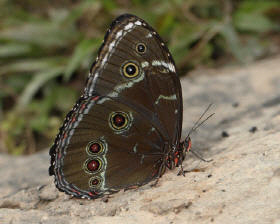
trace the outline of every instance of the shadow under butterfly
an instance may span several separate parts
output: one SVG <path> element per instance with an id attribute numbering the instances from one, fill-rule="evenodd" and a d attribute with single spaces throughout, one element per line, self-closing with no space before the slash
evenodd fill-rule
<path id="1" fill-rule="evenodd" d="M 182 93 L 180 81 L 171 54 L 158 34 L 143 20 L 133 15 L 125 14 L 115 19 L 106 34 L 96 60 L 91 68 L 83 94 L 72 109 L 67 115 L 58 135 L 50 150 L 51 162 L 49 169 L 49 174 L 54 175 L 56 187 L 60 190 L 75 197 L 93 199 L 125 189 L 143 185 L 161 176 L 167 168 L 171 169 L 182 164 L 185 157 L 186 151 L 190 150 L 191 144 L 189 134 L 184 141 L 180 143 L 182 127 Z"/>

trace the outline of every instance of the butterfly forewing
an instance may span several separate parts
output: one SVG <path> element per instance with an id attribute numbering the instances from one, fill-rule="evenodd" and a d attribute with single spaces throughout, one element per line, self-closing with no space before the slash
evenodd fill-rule
<path id="1" fill-rule="evenodd" d="M 130 16 L 124 17 L 112 27 L 101 53 L 103 55 L 92 69 L 92 73 L 87 88 L 88 93 L 95 91 L 103 95 L 109 95 L 113 97 L 119 97 L 139 107 L 143 107 L 157 116 L 159 121 L 164 127 L 162 131 L 169 137 L 166 140 L 173 142 L 178 139 L 177 132 L 181 134 L 182 112 L 182 108 L 181 86 L 178 78 L 173 60 L 168 50 L 159 36 L 146 22 L 134 16 Z M 129 78 L 122 74 L 122 66 L 128 62 L 133 62 L 139 67 L 140 73 L 137 77 Z M 144 53 L 138 53 L 137 46 L 142 43 L 146 48 Z M 178 129 L 178 131 L 173 130 Z"/>

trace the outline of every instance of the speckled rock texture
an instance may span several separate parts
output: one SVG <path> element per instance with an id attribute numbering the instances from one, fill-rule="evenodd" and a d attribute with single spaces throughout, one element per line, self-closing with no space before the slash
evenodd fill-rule
<path id="1" fill-rule="evenodd" d="M 53 184 L 53 178 L 48 176 L 49 157 L 47 151 L 27 157 L 13 157 L 0 154 L 0 223 L 25 224 L 37 223 L 48 224 L 57 223 L 61 224 L 72 223 L 82 224 L 95 223 L 165 223 L 169 224 L 186 223 L 240 223 L 244 224 L 269 223 L 280 223 L 280 56 L 240 67 L 212 70 L 196 71 L 189 76 L 181 79 L 183 91 L 184 109 L 183 136 L 185 136 L 196 120 L 210 103 L 215 104 L 208 113 L 215 112 L 215 116 L 210 119 L 196 132 L 192 134 L 193 150 L 199 153 L 206 159 L 214 159 L 210 162 L 203 162 L 189 152 L 183 164 L 187 172 L 185 177 L 177 175 L 178 169 L 169 171 L 161 178 L 156 186 L 146 185 L 138 189 L 119 192 L 106 199 L 89 200 L 74 199 L 58 191 Z"/>

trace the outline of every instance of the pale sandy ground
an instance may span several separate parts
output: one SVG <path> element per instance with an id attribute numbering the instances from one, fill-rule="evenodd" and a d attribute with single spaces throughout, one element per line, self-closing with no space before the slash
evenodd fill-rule
<path id="1" fill-rule="evenodd" d="M 184 164 L 185 168 L 194 172 L 187 173 L 185 177 L 177 176 L 178 169 L 167 172 L 160 180 L 157 186 L 152 188 L 149 184 L 138 189 L 118 193 L 109 198 L 107 204 L 100 199 L 92 201 L 72 199 L 64 194 L 57 191 L 53 183 L 53 179 L 48 176 L 49 157 L 47 151 L 28 157 L 15 158 L 4 155 L 0 155 L 0 223 L 25 224 L 39 223 L 50 224 L 79 223 L 83 224 L 94 223 L 156 223 L 160 224 L 195 223 L 253 223 L 280 223 L 280 56 L 245 66 L 215 70 L 197 71 L 188 77 L 182 79 L 184 103 L 184 111 L 183 136 L 210 102 L 215 104 L 211 111 L 217 114 L 212 118 L 193 135 L 193 149 L 201 153 L 204 158 L 212 158 L 213 162 L 207 163 L 203 162 L 189 154 Z M 222 131 L 226 131 L 230 136 L 225 138 L 221 136 Z M 258 130 L 254 133 L 249 131 L 254 125 Z"/>

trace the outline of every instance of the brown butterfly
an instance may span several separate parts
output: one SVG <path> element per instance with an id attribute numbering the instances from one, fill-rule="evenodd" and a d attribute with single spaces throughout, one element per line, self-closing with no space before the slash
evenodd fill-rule
<path id="1" fill-rule="evenodd" d="M 106 34 L 96 60 L 92 66 L 83 94 L 68 114 L 50 150 L 51 162 L 49 173 L 55 176 L 55 184 L 59 190 L 76 197 L 92 199 L 124 189 L 145 184 L 152 180 L 161 176 L 167 168 L 171 169 L 181 164 L 185 156 L 185 152 L 190 149 L 191 143 L 189 136 L 184 141 L 180 142 L 182 127 L 182 95 L 181 86 L 173 59 L 168 49 L 156 31 L 143 20 L 133 15 L 125 14 L 115 19 Z"/>

